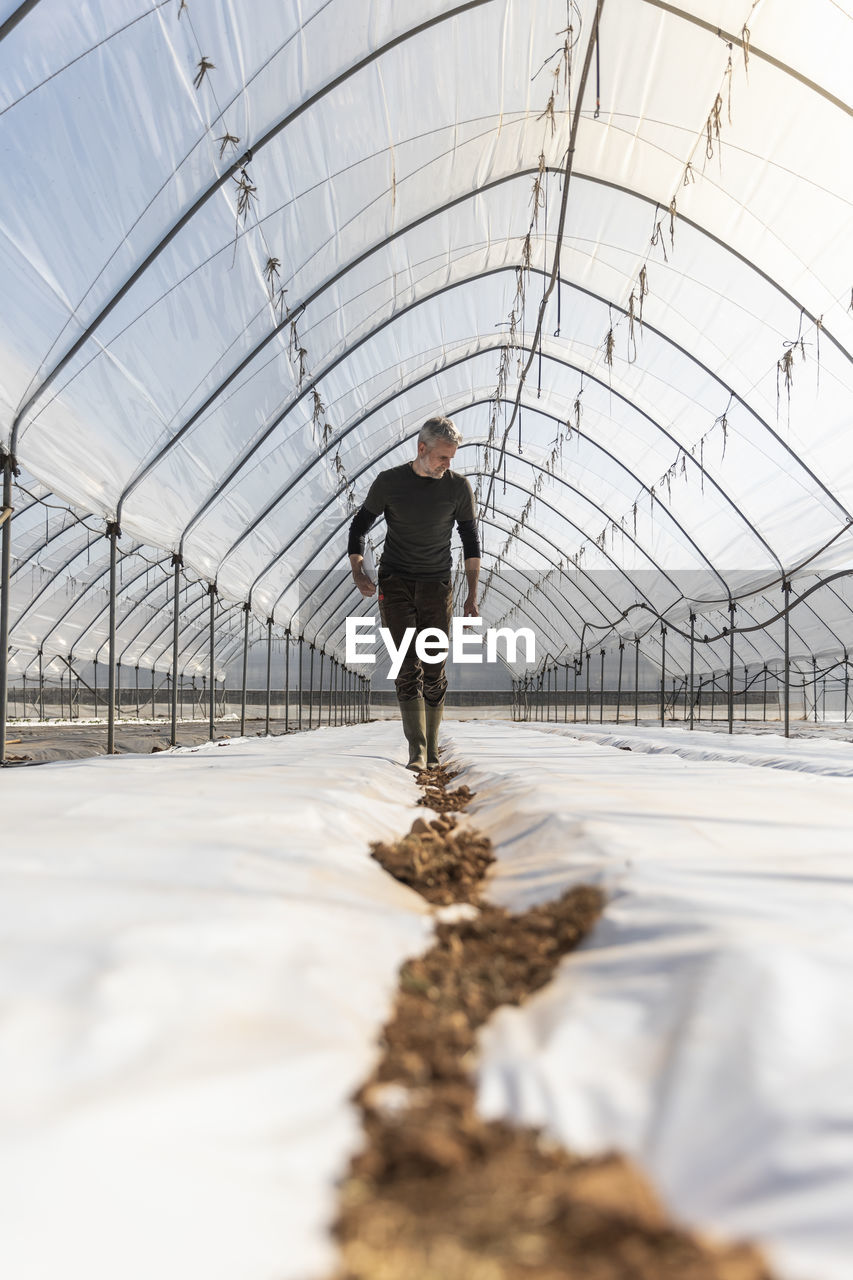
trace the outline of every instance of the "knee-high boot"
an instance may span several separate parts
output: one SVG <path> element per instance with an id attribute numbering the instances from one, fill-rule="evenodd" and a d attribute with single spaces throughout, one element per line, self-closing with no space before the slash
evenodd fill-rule
<path id="1" fill-rule="evenodd" d="M 426 767 L 430 768 L 439 766 L 438 730 L 442 720 L 444 707 L 444 699 L 438 704 L 433 706 L 428 703 L 425 706 L 426 743 Z"/>
<path id="2" fill-rule="evenodd" d="M 409 745 L 409 759 L 406 766 L 416 772 L 426 767 L 426 731 L 424 701 L 421 697 L 399 702 L 404 734 Z"/>

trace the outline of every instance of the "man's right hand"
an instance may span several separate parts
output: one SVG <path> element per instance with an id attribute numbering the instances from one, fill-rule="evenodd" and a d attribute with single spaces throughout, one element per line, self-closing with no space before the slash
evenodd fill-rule
<path id="1" fill-rule="evenodd" d="M 376 590 L 376 584 L 370 579 L 361 566 L 353 570 L 353 579 L 363 597 L 370 597 L 374 595 Z"/>

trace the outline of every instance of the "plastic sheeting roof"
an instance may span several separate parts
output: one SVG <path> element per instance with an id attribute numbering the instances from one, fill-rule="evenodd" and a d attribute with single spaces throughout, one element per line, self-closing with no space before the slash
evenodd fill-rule
<path id="1" fill-rule="evenodd" d="M 113 0 L 81 7 L 40 0 L 0 6 L 0 134 L 5 182 L 0 214 L 0 441 L 34 480 L 91 523 L 119 519 L 124 538 L 154 562 L 180 550 L 189 574 L 216 583 L 223 603 L 249 601 L 254 613 L 343 651 L 343 617 L 365 607 L 345 572 L 345 529 L 376 471 L 410 458 L 420 423 L 437 410 L 453 415 L 465 438 L 456 461 L 478 490 L 484 546 L 484 619 L 532 624 L 556 657 L 700 613 L 699 632 L 711 632 L 737 597 L 739 626 L 777 612 L 786 574 L 798 591 L 849 565 L 853 514 L 853 446 L 850 435 L 853 268 L 850 67 L 853 33 L 851 0 L 683 0 L 548 0 L 228 2 Z M 843 577 L 795 610 L 796 652 L 840 651 L 853 639 L 853 599 Z M 737 639 L 741 660 L 778 658 L 781 625 Z M 31 654 L 55 615 L 46 604 L 45 623 L 12 631 L 12 644 Z M 82 593 L 76 643 L 90 651 L 87 605 Z M 15 516 L 12 539 L 19 572 L 26 518 Z M 162 612 L 168 597 L 168 569 L 149 607 Z"/>

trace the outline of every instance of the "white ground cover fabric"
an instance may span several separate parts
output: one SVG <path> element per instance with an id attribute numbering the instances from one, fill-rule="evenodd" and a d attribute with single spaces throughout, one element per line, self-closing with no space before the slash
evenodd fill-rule
<path id="1" fill-rule="evenodd" d="M 853 797 L 847 777 L 822 777 L 797 770 L 826 746 L 809 742 L 772 745 L 788 752 L 789 770 L 639 751 L 635 732 L 630 753 L 534 725 L 450 724 L 452 755 L 470 763 L 459 778 L 477 793 L 468 818 L 494 840 L 499 861 L 489 896 L 513 908 L 523 908 L 580 881 L 600 883 L 610 896 L 603 920 L 579 952 L 565 961 L 554 982 L 523 1008 L 499 1011 L 481 1037 L 480 1104 L 484 1113 L 544 1126 L 574 1150 L 593 1153 L 616 1147 L 639 1159 L 672 1209 L 685 1220 L 725 1234 L 758 1239 L 787 1280 L 848 1280 L 853 1270 L 853 1016 L 849 999 L 853 980 L 853 853 Z"/>
<path id="2" fill-rule="evenodd" d="M 152 1280 L 299 1280 L 326 1274 L 336 1258 L 327 1233 L 336 1202 L 334 1183 L 361 1137 L 349 1097 L 373 1065 L 377 1032 L 388 1015 L 400 963 L 428 946 L 429 912 L 419 897 L 390 879 L 367 855 L 368 840 L 399 835 L 411 826 L 417 790 L 403 767 L 399 727 L 379 724 L 268 740 L 236 740 L 164 754 L 52 764 L 0 774 L 4 821 L 0 860 L 0 1273 L 9 1280 Z"/>
<path id="3" fill-rule="evenodd" d="M 163 755 L 77 761 L 3 773 L 4 832 L 0 855 L 0 1273 L 18 1280 L 210 1277 L 214 1280 L 323 1279 L 335 1257 L 326 1230 L 334 1209 L 334 1184 L 360 1136 L 346 1099 L 370 1069 L 401 961 L 429 945 L 429 911 L 366 856 L 368 840 L 406 831 L 415 813 L 398 724 L 393 722 L 268 740 L 240 740 Z M 762 1241 L 783 1280 L 849 1280 L 853 1255 L 853 1047 L 850 841 L 853 807 L 849 779 L 801 772 L 823 749 L 842 752 L 846 744 L 760 742 L 772 761 L 786 751 L 792 769 L 652 752 L 659 731 L 634 733 L 630 753 L 543 727 L 448 720 L 443 736 L 476 794 L 467 819 L 492 836 L 498 858 L 491 897 L 518 909 L 581 881 L 601 883 L 610 897 L 602 922 L 549 988 L 523 1008 L 500 1013 L 482 1036 L 481 1107 L 545 1126 L 577 1151 L 621 1149 L 639 1159 L 674 1212 L 693 1224 Z M 667 743 L 677 748 L 688 734 L 667 729 Z"/>
<path id="4" fill-rule="evenodd" d="M 853 744 L 850 740 L 852 729 L 829 729 L 822 738 L 785 738 L 776 733 L 751 733 L 742 725 L 731 737 L 719 730 L 688 729 L 673 725 L 657 729 L 644 726 L 624 725 L 600 728 L 584 724 L 559 726 L 546 723 L 519 727 L 565 735 L 647 754 L 672 753 L 684 759 L 746 764 L 840 777 L 853 777 Z"/>

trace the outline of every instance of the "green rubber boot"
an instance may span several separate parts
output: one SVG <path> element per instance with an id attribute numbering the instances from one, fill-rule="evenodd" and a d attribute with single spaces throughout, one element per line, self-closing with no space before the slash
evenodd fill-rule
<path id="1" fill-rule="evenodd" d="M 444 700 L 435 706 L 425 703 L 426 747 L 426 768 L 438 767 L 440 763 L 438 741 L 438 732 L 442 719 L 444 707 Z"/>
<path id="2" fill-rule="evenodd" d="M 421 697 L 399 703 L 404 734 L 409 746 L 409 759 L 406 766 L 414 771 L 420 771 L 426 767 L 426 728 L 424 702 Z"/>

